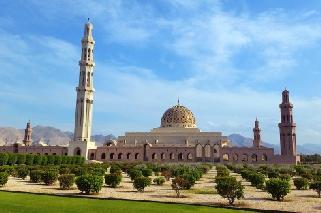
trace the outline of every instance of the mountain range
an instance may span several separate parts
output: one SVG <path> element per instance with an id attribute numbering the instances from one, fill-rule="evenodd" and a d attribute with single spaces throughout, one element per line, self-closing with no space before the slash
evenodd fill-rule
<path id="1" fill-rule="evenodd" d="M 32 128 L 33 132 L 32 137 L 33 141 L 38 141 L 41 139 L 49 145 L 67 145 L 72 139 L 74 133 L 67 131 L 63 131 L 54 127 L 42 126 L 39 125 Z M 24 134 L 24 129 L 18 129 L 11 127 L 0 127 L 0 145 L 11 144 L 17 141 L 22 141 Z M 227 137 L 231 142 L 233 146 L 252 146 L 252 138 L 245 137 L 239 134 L 232 134 Z M 321 144 L 297 144 L 298 153 L 303 154 L 314 154 L 316 153 L 321 154 Z M 95 142 L 96 142 L 97 146 L 102 146 L 106 140 L 113 139 L 117 139 L 113 134 L 105 135 L 99 134 L 91 136 Z M 280 152 L 279 145 L 271 144 L 266 142 L 262 142 L 263 146 L 274 148 L 276 154 Z"/>

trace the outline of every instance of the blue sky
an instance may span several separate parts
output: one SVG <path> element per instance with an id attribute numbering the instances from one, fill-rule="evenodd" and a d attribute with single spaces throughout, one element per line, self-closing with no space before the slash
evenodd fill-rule
<path id="1" fill-rule="evenodd" d="M 34 125 L 45 125 L 52 126 L 65 130 L 73 130 L 75 100 L 76 96 L 75 88 L 78 80 L 80 49 L 80 41 L 83 31 L 83 25 L 89 16 L 94 25 L 95 53 L 96 67 L 94 77 L 95 93 L 93 129 L 94 133 L 122 135 L 125 131 L 147 131 L 160 125 L 160 118 L 165 110 L 176 103 L 179 96 L 181 103 L 191 109 L 195 114 L 198 126 L 204 131 L 222 131 L 224 135 L 235 133 L 252 136 L 252 128 L 256 115 L 261 122 L 263 140 L 278 144 L 279 105 L 282 91 L 286 86 L 290 90 L 297 127 L 298 143 L 320 143 L 321 133 L 321 59 L 321 1 L 306 1 L 291 0 L 275 1 L 197 1 L 191 0 L 127 1 L 65 0 L 46 1 L 0 0 L 0 81 L 1 85 L 0 126 L 11 126 L 23 128 L 27 120 L 31 119 Z"/>

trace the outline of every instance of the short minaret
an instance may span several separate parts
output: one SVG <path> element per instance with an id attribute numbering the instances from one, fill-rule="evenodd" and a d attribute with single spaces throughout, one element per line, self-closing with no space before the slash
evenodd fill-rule
<path id="1" fill-rule="evenodd" d="M 93 51 L 95 42 L 92 35 L 93 27 L 92 23 L 90 23 L 88 18 L 88 22 L 84 25 L 84 33 L 83 37 L 81 41 L 82 45 L 82 50 L 81 57 L 79 63 L 80 69 L 79 76 L 79 80 L 78 87 L 76 87 L 77 95 L 75 115 L 75 119 L 74 138 L 70 145 L 69 151 L 69 155 L 79 155 L 84 156 L 87 160 L 88 149 L 95 148 L 95 143 L 91 141 L 92 122 L 93 106 L 93 97 L 94 93 L 93 80 L 93 72 L 95 64 L 94 62 Z"/>
<path id="2" fill-rule="evenodd" d="M 261 144 L 261 130 L 259 126 L 259 122 L 256 118 L 254 129 L 253 127 L 253 133 L 254 137 L 253 142 L 253 147 L 256 148 L 260 148 Z"/>
<path id="3" fill-rule="evenodd" d="M 284 156 L 296 156 L 296 123 L 294 123 L 293 116 L 293 111 L 292 113 L 293 105 L 289 99 L 289 91 L 285 89 L 282 93 L 282 102 L 279 106 L 281 111 L 281 121 L 279 124 L 280 137 L 281 155 Z"/>
<path id="4" fill-rule="evenodd" d="M 25 133 L 23 142 L 25 146 L 31 146 L 32 144 L 32 129 L 30 119 L 27 124 L 25 129 Z"/>

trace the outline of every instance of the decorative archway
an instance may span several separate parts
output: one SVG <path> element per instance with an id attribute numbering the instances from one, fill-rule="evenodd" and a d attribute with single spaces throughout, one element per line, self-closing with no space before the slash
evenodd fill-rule
<path id="1" fill-rule="evenodd" d="M 161 160 L 165 160 L 165 153 L 161 153 Z"/>
<path id="2" fill-rule="evenodd" d="M 194 159 L 193 158 L 192 154 L 190 153 L 187 154 L 187 159 L 190 160 Z"/>
<path id="3" fill-rule="evenodd" d="M 178 156 L 178 160 L 181 161 L 184 159 L 183 154 L 184 153 L 179 153 Z"/>
<path id="4" fill-rule="evenodd" d="M 174 160 L 175 158 L 173 153 L 170 153 L 170 160 Z"/>
<path id="5" fill-rule="evenodd" d="M 110 153 L 110 160 L 113 160 L 114 158 L 115 153 L 114 155 L 114 153 Z"/>
<path id="6" fill-rule="evenodd" d="M 196 157 L 202 157 L 202 151 L 203 147 L 199 144 L 197 144 L 196 147 Z"/>
<path id="7" fill-rule="evenodd" d="M 264 153 L 262 156 L 262 161 L 267 161 L 268 159 L 266 154 Z"/>
<path id="8" fill-rule="evenodd" d="M 127 153 L 127 158 L 128 160 L 131 159 L 131 153 Z"/>
<path id="9" fill-rule="evenodd" d="M 226 153 L 224 154 L 223 154 L 222 158 L 223 156 L 223 161 L 229 161 L 229 155 Z"/>
<path id="10" fill-rule="evenodd" d="M 74 149 L 74 155 L 76 156 L 80 156 L 81 155 L 81 151 L 80 147 L 78 147 Z"/>
<path id="11" fill-rule="evenodd" d="M 209 158 L 210 156 L 211 158 L 211 148 L 209 144 L 207 144 L 207 146 L 206 144 L 204 148 L 205 150 L 205 157 Z"/>
<path id="12" fill-rule="evenodd" d="M 118 155 L 118 160 L 121 160 L 123 155 L 124 154 L 120 153 Z"/>
<path id="13" fill-rule="evenodd" d="M 157 159 L 157 155 L 158 154 L 154 153 L 152 155 L 152 160 L 156 160 Z"/>
<path id="14" fill-rule="evenodd" d="M 251 158 L 252 160 L 252 162 L 257 162 L 257 155 L 256 154 L 252 154 Z"/>
<path id="15" fill-rule="evenodd" d="M 95 156 L 94 152 L 93 154 L 92 152 L 90 155 L 90 160 L 94 160 Z"/>
<path id="16" fill-rule="evenodd" d="M 238 161 L 238 154 L 236 153 L 234 153 L 233 157 L 233 161 Z"/>
<path id="17" fill-rule="evenodd" d="M 103 153 L 102 152 L 101 157 L 102 160 L 106 159 L 106 155 L 107 154 Z"/>
<path id="18" fill-rule="evenodd" d="M 139 153 L 135 153 L 135 159 L 138 159 L 139 157 Z"/>
<path id="19" fill-rule="evenodd" d="M 245 152 L 243 155 L 242 153 L 242 160 L 243 162 L 247 162 L 248 160 L 248 156 Z"/>

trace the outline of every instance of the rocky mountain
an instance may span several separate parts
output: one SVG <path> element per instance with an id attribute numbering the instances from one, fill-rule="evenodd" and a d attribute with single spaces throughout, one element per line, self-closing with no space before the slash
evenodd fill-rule
<path id="1" fill-rule="evenodd" d="M 298 153 L 305 154 L 313 154 L 318 153 L 316 154 L 321 154 L 321 144 L 308 144 L 300 145 L 302 144 L 297 144 L 297 149 Z M 232 134 L 228 136 L 229 139 L 234 146 L 252 146 L 252 138 L 245 137 L 239 134 Z M 275 152 L 276 153 L 280 153 L 280 149 L 279 145 L 272 144 L 265 142 L 263 142 L 263 146 L 274 148 Z"/>
<path id="2" fill-rule="evenodd" d="M 67 145 L 72 138 L 73 137 L 73 133 L 68 131 L 62 131 L 59 129 L 53 127 L 43 126 L 39 126 L 39 125 L 32 128 L 33 132 L 32 137 L 33 141 L 38 141 L 42 138 L 47 144 L 52 145 Z M 24 136 L 24 129 L 18 129 L 11 127 L 0 127 L 0 145 L 9 144 L 11 144 L 17 141 L 22 141 Z M 92 136 L 94 141 L 96 142 L 97 146 L 99 146 L 103 145 L 106 140 L 111 139 L 115 139 L 116 137 L 115 136 L 110 134 L 106 136 L 102 135 L 94 135 Z"/>

